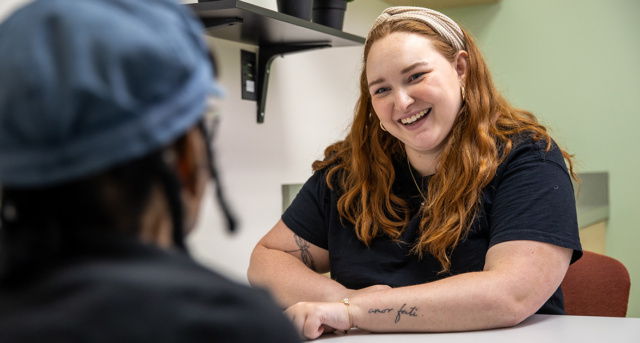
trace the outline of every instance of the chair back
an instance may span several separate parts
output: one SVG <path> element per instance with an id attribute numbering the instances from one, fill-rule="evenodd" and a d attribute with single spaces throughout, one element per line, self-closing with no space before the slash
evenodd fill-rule
<path id="1" fill-rule="evenodd" d="M 621 317 L 626 317 L 630 288 L 630 279 L 628 271 L 622 263 L 611 257 L 591 252 L 585 251 L 582 258 L 570 266 L 561 286 L 564 296 L 566 313 L 570 315 Z"/>

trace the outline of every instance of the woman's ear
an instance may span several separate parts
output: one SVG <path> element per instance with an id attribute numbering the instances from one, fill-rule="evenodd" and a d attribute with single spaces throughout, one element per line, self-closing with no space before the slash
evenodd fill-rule
<path id="1" fill-rule="evenodd" d="M 469 57 L 466 51 L 460 50 L 454 58 L 453 64 L 457 74 L 458 74 L 458 78 L 462 85 L 464 83 L 468 74 L 469 66 Z"/>

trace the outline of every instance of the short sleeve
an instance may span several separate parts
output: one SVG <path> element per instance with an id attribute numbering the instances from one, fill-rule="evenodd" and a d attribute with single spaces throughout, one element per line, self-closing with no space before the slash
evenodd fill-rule
<path id="1" fill-rule="evenodd" d="M 545 151 L 545 142 L 524 142 L 513 150 L 500 167 L 492 184 L 494 195 L 489 217 L 490 233 L 490 246 L 507 241 L 516 240 L 530 240 L 548 243 L 574 250 L 572 263 L 581 257 L 582 251 L 579 238 L 575 200 L 573 186 L 560 149 L 554 144 L 549 152 Z"/>
<path id="2" fill-rule="evenodd" d="M 304 185 L 291 204 L 282 215 L 282 219 L 285 224 L 290 229 L 296 234 L 307 241 L 323 249 L 328 249 L 328 219 L 331 196 L 331 192 L 326 181 L 326 175 L 324 171 L 317 171 Z"/>

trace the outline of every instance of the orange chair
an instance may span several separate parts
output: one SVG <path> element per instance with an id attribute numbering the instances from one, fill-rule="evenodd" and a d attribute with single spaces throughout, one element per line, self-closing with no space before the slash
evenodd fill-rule
<path id="1" fill-rule="evenodd" d="M 572 315 L 619 317 L 626 317 L 630 288 L 630 278 L 627 270 L 623 264 L 614 258 L 591 252 L 585 251 L 581 259 L 570 266 L 561 286 L 564 294 L 566 314 Z"/>

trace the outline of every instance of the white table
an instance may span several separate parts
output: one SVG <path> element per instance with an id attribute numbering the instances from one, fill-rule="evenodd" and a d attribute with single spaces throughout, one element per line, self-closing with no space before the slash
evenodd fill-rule
<path id="1" fill-rule="evenodd" d="M 325 334 L 315 341 L 328 342 L 352 343 L 361 342 L 374 343 L 379 342 L 392 343 L 399 342 L 403 343 L 420 342 L 437 343 L 441 342 L 452 343 L 485 343 L 499 343 L 504 342 L 515 343 L 589 343 L 593 342 L 616 343 L 640 343 L 640 318 L 623 318 L 572 316 L 534 315 L 515 327 L 481 331 L 445 333 L 369 333 L 365 331 L 355 329 L 346 334 L 337 333 Z"/>

